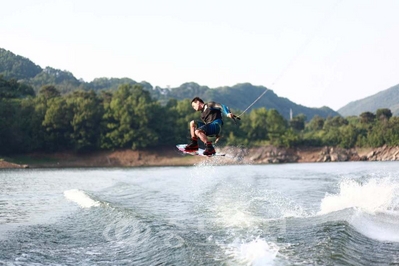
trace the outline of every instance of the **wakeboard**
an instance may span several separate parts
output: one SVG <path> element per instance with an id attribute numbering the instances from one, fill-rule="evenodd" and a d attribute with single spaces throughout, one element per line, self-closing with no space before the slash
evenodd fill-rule
<path id="1" fill-rule="evenodd" d="M 200 147 L 197 151 L 193 151 L 185 150 L 185 146 L 186 148 L 187 144 L 179 144 L 175 146 L 178 147 L 176 148 L 184 154 L 200 156 L 210 157 L 215 156 L 223 156 L 227 155 L 225 153 L 221 153 L 217 152 L 213 155 L 204 155 L 203 153 L 205 150 L 201 148 Z"/>

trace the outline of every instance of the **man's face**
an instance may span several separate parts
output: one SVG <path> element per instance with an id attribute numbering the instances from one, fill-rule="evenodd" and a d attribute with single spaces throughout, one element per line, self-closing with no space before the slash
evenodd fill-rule
<path id="1" fill-rule="evenodd" d="M 196 111 L 200 111 L 201 109 L 201 102 L 199 101 L 194 101 L 196 102 L 192 102 L 192 105 L 191 103 L 193 109 Z"/>

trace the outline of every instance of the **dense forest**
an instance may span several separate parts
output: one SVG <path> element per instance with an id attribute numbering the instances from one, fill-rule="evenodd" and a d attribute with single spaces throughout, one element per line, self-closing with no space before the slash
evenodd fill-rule
<path id="1" fill-rule="evenodd" d="M 138 82 L 129 78 L 96 78 L 89 82 L 76 78 L 70 71 L 56 69 L 49 67 L 42 68 L 28 59 L 1 48 L 0 49 L 0 74 L 6 79 L 14 79 L 18 81 L 31 86 L 36 94 L 43 86 L 50 85 L 54 85 L 62 95 L 70 94 L 74 91 L 88 91 L 92 90 L 98 93 L 105 91 L 115 92 L 122 84 L 136 85 L 140 85 L 149 92 L 152 98 L 164 105 L 171 99 L 175 99 L 179 100 L 188 99 L 198 96 L 206 100 L 216 100 L 241 110 L 245 109 L 260 95 L 267 89 L 262 86 L 255 86 L 249 83 L 237 84 L 231 87 L 210 88 L 193 82 L 187 82 L 175 88 L 162 88 L 158 86 L 153 86 L 149 83 L 144 81 Z M 270 109 L 275 109 L 287 119 L 290 119 L 290 112 L 297 114 L 304 113 L 309 120 L 316 115 L 326 118 L 329 116 L 335 116 L 339 114 L 328 107 L 312 108 L 296 104 L 288 99 L 276 95 L 270 88 L 267 92 L 267 97 L 263 97 L 252 106 L 250 110 L 263 107 Z"/>
<path id="2" fill-rule="evenodd" d="M 140 84 L 123 84 L 113 91 L 102 91 L 97 93 L 92 90 L 78 90 L 63 95 L 54 85 L 45 85 L 36 93 L 31 86 L 0 76 L 0 150 L 2 155 L 40 151 L 44 152 L 67 151 L 83 152 L 124 148 L 138 149 L 171 145 L 188 142 L 189 136 L 188 121 L 199 118 L 199 114 L 193 111 L 190 99 L 171 99 L 162 104 L 151 96 L 150 92 Z M 256 108 L 242 115 L 241 120 L 237 125 L 227 118 L 224 119 L 223 137 L 220 145 L 255 146 L 269 144 L 286 147 L 311 146 L 339 146 L 344 148 L 359 147 L 378 147 L 385 144 L 389 146 L 399 145 L 399 118 L 392 116 L 390 109 L 382 108 L 375 113 L 365 112 L 360 115 L 345 118 L 338 116 L 323 118 L 317 115 L 307 122 L 307 117 L 301 113 L 289 120 L 285 119 L 276 109 Z M 233 108 L 233 112 L 241 113 Z"/>

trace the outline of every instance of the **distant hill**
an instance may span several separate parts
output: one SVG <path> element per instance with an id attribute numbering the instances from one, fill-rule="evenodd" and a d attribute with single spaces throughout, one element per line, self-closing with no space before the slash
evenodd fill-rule
<path id="1" fill-rule="evenodd" d="M 221 87 L 212 89 L 205 86 L 201 86 L 195 83 L 185 83 L 179 87 L 168 90 L 164 90 L 158 98 L 165 99 L 173 98 L 178 99 L 191 99 L 196 96 L 201 97 L 204 101 L 215 100 L 223 103 L 236 110 L 244 110 L 256 100 L 267 88 L 262 86 L 255 86 L 249 83 L 244 83 L 229 87 Z M 292 110 L 294 116 L 300 114 L 304 114 L 309 120 L 316 115 L 323 117 L 334 116 L 338 116 L 340 115 L 329 107 L 315 108 L 309 108 L 295 103 L 286 98 L 280 97 L 273 92 L 273 90 L 269 90 L 248 110 L 264 107 L 267 109 L 275 109 L 288 120 L 290 116 L 290 110 Z"/>
<path id="2" fill-rule="evenodd" d="M 40 67 L 28 59 L 18 55 L 16 55 L 11 52 L 4 49 L 0 48 L 0 73 L 3 77 L 8 79 L 13 78 L 18 80 L 21 79 L 26 79 L 33 78 L 43 70 Z"/>
<path id="3" fill-rule="evenodd" d="M 213 100 L 224 103 L 234 110 L 244 110 L 267 89 L 262 86 L 255 86 L 249 83 L 238 84 L 231 87 L 210 88 L 193 82 L 183 84 L 176 88 L 169 88 L 153 87 L 149 82 L 137 82 L 129 78 L 97 78 L 90 82 L 86 82 L 78 79 L 69 71 L 56 69 L 50 67 L 42 68 L 26 58 L 15 54 L 7 50 L 0 48 L 0 75 L 8 79 L 16 79 L 33 87 L 37 93 L 43 85 L 55 85 L 58 90 L 64 94 L 77 90 L 93 90 L 98 92 L 104 90 L 116 90 L 120 84 L 142 84 L 144 88 L 150 91 L 151 95 L 162 103 L 166 103 L 170 99 L 191 99 L 196 96 L 202 97 L 205 101 Z M 316 115 L 320 116 L 325 118 L 329 116 L 338 116 L 340 115 L 329 107 L 311 108 L 296 104 L 288 99 L 276 95 L 272 90 L 268 90 L 266 94 L 249 109 L 248 112 L 255 108 L 275 109 L 288 120 L 290 116 L 290 109 L 294 115 L 303 114 L 310 120 Z"/>
<path id="4" fill-rule="evenodd" d="M 366 98 L 351 102 L 338 110 L 338 113 L 345 117 L 348 116 L 357 116 L 364 112 L 368 111 L 375 113 L 378 109 L 385 108 L 389 108 L 394 116 L 399 116 L 399 84 L 383 91 L 377 93 Z"/>

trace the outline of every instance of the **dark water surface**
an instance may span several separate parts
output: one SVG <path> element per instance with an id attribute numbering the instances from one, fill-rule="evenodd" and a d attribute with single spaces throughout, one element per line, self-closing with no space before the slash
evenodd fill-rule
<path id="1" fill-rule="evenodd" d="M 219 166 L 213 161 L 190 167 L 162 167 L 152 168 L 40 170 L 36 169 L 0 170 L 0 265 L 386 265 L 399 263 L 399 162 L 366 162 L 306 164 Z"/>

